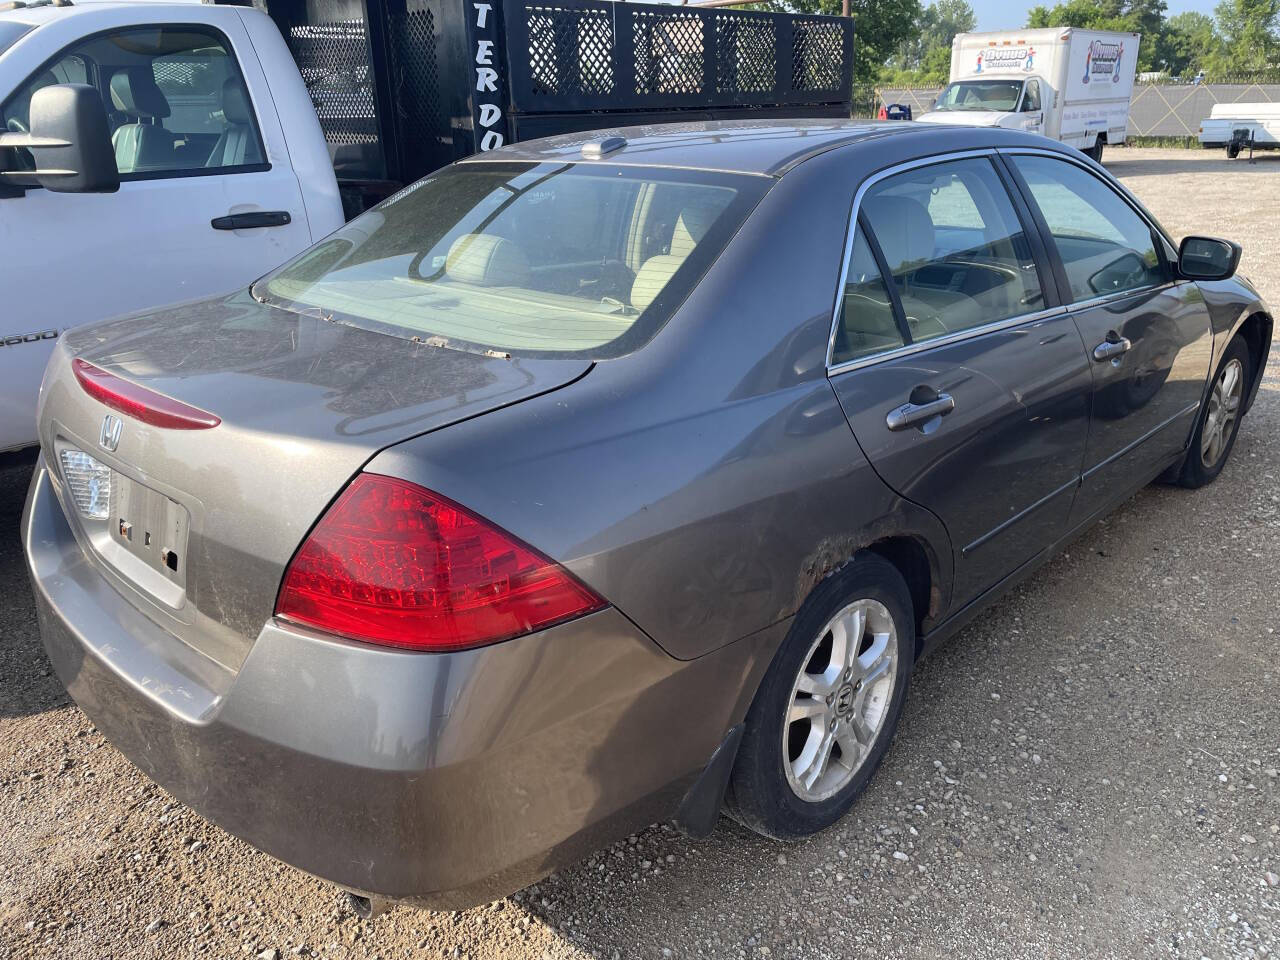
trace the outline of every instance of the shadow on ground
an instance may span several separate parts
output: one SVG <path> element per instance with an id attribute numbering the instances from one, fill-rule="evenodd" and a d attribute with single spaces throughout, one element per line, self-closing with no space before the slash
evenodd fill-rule
<path id="1" fill-rule="evenodd" d="M 52 671 L 39 642 L 34 605 L 22 552 L 19 530 L 22 510 L 35 458 L 35 450 L 0 456 L 0 595 L 6 598 L 0 606 L 0 719 L 41 713 L 68 703 L 68 698 Z"/>

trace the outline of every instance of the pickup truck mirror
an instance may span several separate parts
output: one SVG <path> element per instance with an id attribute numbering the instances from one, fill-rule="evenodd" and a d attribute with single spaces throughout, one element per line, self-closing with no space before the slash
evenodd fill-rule
<path id="1" fill-rule="evenodd" d="M 1184 278 L 1196 280 L 1218 280 L 1230 278 L 1236 271 L 1242 254 L 1241 245 L 1227 240 L 1202 236 L 1188 236 L 1182 240 L 1179 251 L 1178 269 Z"/>
<path id="2" fill-rule="evenodd" d="M 30 133 L 0 133 L 0 149 L 28 149 L 35 162 L 35 170 L 23 170 L 12 162 L 3 165 L 0 178 L 14 185 L 34 182 L 54 192 L 85 192 L 110 193 L 118 190 L 120 181 L 110 137 L 107 115 L 101 96 L 94 87 L 75 84 L 59 84 L 40 88 L 30 99 Z"/>

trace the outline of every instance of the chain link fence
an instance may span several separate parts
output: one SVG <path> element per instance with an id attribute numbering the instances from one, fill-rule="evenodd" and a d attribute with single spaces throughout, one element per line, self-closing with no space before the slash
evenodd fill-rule
<path id="1" fill-rule="evenodd" d="M 1241 102 L 1280 102 L 1280 82 L 1242 80 L 1204 83 L 1135 83 L 1128 119 L 1128 136 L 1136 137 L 1196 138 L 1202 120 L 1208 117 L 1214 104 Z M 920 87 L 856 85 L 854 89 L 854 118 L 876 117 L 882 106 L 895 103 L 910 105 L 914 116 L 929 110 L 942 87 L 936 86 Z"/>

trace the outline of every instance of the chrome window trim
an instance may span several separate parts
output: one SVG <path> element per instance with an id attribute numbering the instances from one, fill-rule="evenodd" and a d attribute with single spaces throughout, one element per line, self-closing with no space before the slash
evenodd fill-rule
<path id="1" fill-rule="evenodd" d="M 1023 314 L 967 329 L 945 336 L 917 342 L 833 365 L 834 346 L 853 248 L 858 225 L 857 221 L 863 199 L 869 189 L 886 178 L 910 170 L 968 158 L 983 157 L 993 160 L 1000 152 L 995 148 L 977 148 L 920 158 L 890 166 L 876 172 L 864 180 L 856 192 L 847 230 L 842 265 L 833 308 L 825 361 L 828 377 L 877 363 L 913 354 L 933 347 L 940 346 L 1067 312 L 1068 307 L 1058 306 L 1027 314 Z M 883 278 L 885 284 L 893 281 Z M 1052 155 L 1053 151 L 1043 151 Z"/>
<path id="2" fill-rule="evenodd" d="M 875 364 L 905 357 L 931 349 L 959 342 L 1068 313 L 1068 307 L 1058 306 L 1033 313 L 1023 314 L 956 332 L 948 335 L 912 343 L 887 351 L 849 360 L 827 368 L 829 377 Z"/>

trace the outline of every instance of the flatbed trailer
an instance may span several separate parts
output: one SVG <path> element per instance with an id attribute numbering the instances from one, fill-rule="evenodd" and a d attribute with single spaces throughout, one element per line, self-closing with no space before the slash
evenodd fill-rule
<path id="1" fill-rule="evenodd" d="M 510 142 L 563 133 L 658 122 L 745 117 L 849 117 L 852 105 L 853 21 L 847 18 L 592 0 L 269 0 L 262 7 L 278 26 L 309 89 L 349 211 L 458 158 Z"/>

